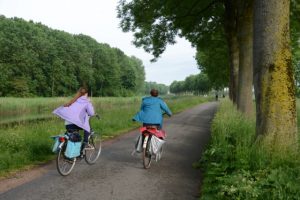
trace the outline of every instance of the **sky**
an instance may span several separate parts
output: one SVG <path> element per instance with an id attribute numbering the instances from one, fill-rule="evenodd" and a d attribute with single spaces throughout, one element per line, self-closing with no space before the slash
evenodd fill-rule
<path id="1" fill-rule="evenodd" d="M 195 60 L 196 49 L 192 48 L 189 42 L 181 38 L 177 38 L 177 43 L 174 45 L 168 45 L 167 49 L 155 63 L 149 62 L 153 57 L 151 54 L 147 53 L 141 48 L 136 48 L 132 43 L 133 37 L 133 33 L 124 33 L 119 26 L 120 19 L 117 18 L 117 14 L 116 7 L 119 0 L 0 0 L 0 14 L 8 18 L 13 17 L 17 17 L 22 18 L 28 21 L 40 22 L 45 25 L 51 28 L 65 31 L 72 34 L 81 34 L 88 35 L 95 39 L 100 43 L 107 43 L 112 47 L 116 47 L 122 50 L 126 55 L 131 56 L 133 55 L 142 60 L 145 67 L 146 77 L 146 81 L 152 81 L 169 85 L 175 80 L 179 81 L 185 79 L 188 75 L 200 73 Z"/>

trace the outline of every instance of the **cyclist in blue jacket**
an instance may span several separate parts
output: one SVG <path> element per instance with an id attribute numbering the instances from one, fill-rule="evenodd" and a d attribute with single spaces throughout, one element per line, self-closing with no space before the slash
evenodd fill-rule
<path id="1" fill-rule="evenodd" d="M 150 92 L 151 96 L 147 97 L 144 97 L 142 100 L 141 108 L 140 110 L 133 118 L 134 121 L 138 121 L 144 124 L 142 125 L 144 126 L 151 125 L 155 125 L 159 127 L 160 128 L 162 128 L 163 120 L 163 114 L 165 113 L 169 116 L 173 115 L 172 114 L 172 113 L 165 102 L 159 97 L 158 96 L 158 90 L 154 89 L 153 88 Z"/>

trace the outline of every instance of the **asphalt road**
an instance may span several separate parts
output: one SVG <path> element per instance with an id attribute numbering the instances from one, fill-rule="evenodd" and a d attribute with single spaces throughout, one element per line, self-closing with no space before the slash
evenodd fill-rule
<path id="1" fill-rule="evenodd" d="M 212 102 L 203 104 L 173 116 L 169 119 L 165 120 L 164 128 L 168 134 L 167 141 L 164 147 L 164 154 L 159 162 L 152 162 L 150 169 L 146 170 L 143 168 L 141 156 L 140 154 L 132 156 L 134 141 L 138 134 L 138 130 L 133 131 L 103 144 L 102 152 L 99 159 L 95 165 L 87 165 L 84 160 L 77 162 L 74 169 L 69 176 L 65 177 L 60 176 L 56 170 L 54 163 L 50 165 L 49 170 L 41 176 L 29 182 L 9 190 L 0 195 L 0 200 L 143 200 L 193 200 L 199 198 L 199 193 L 201 181 L 201 174 L 200 170 L 194 169 L 191 165 L 200 158 L 201 154 L 209 140 L 210 136 L 210 123 L 217 108 L 217 103 Z"/>

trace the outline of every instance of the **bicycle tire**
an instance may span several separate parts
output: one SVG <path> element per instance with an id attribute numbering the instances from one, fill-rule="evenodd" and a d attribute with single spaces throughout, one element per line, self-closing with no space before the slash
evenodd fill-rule
<path id="1" fill-rule="evenodd" d="M 143 155 L 142 153 L 143 160 L 143 164 L 145 169 L 151 168 L 150 167 L 152 159 L 152 156 L 149 150 L 150 148 L 150 144 L 151 138 L 148 136 L 145 137 L 146 140 L 146 137 L 148 137 L 148 140 L 145 148 L 143 148 Z"/>
<path id="2" fill-rule="evenodd" d="M 63 176 L 66 176 L 70 174 L 74 167 L 75 166 L 76 158 L 72 159 L 65 157 L 64 153 L 66 149 L 66 142 L 65 142 L 62 147 L 59 151 L 57 155 L 56 162 L 56 166 L 59 173 L 60 174 Z"/>
<path id="3" fill-rule="evenodd" d="M 100 134 L 96 133 L 93 133 L 89 138 L 89 144 L 92 148 L 85 149 L 85 160 L 89 165 L 95 164 L 101 153 L 101 139 Z"/>

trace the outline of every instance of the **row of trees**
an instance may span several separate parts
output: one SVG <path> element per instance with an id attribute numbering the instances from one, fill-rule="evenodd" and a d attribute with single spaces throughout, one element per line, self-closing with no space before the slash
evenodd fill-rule
<path id="1" fill-rule="evenodd" d="M 187 77 L 186 78 L 184 81 L 173 81 L 171 85 L 170 86 L 170 92 L 176 94 L 188 93 L 192 93 L 196 95 L 205 94 L 209 92 L 212 88 L 212 85 L 208 78 L 206 74 L 202 73 L 200 73 L 196 75 L 191 75 Z"/>
<path id="2" fill-rule="evenodd" d="M 229 85 L 230 97 L 239 110 L 249 117 L 253 114 L 252 88 L 254 84 L 256 104 L 256 132 L 270 152 L 284 154 L 289 151 L 295 151 L 297 147 L 297 135 L 294 70 L 292 64 L 299 67 L 299 10 L 299 0 L 247 0 L 243 1 L 231 0 L 204 0 L 200 1 L 190 0 L 183 1 L 177 0 L 168 0 L 164 1 L 156 0 L 134 0 L 130 1 L 120 0 L 118 8 L 118 16 L 121 20 L 121 28 L 125 31 L 131 31 L 135 33 L 134 44 L 153 54 L 155 60 L 162 54 L 168 44 L 175 44 L 175 36 L 185 37 L 197 50 L 196 58 L 200 69 L 207 74 L 211 82 L 216 86 Z M 292 36 L 292 51 L 295 56 L 291 59 L 290 36 Z M 290 19 L 292 28 L 290 29 Z"/>
<path id="3" fill-rule="evenodd" d="M 145 74 L 142 61 L 134 57 L 128 57 L 120 49 L 112 48 L 106 44 L 101 44 L 89 36 L 83 35 L 74 35 L 61 31 L 51 29 L 39 23 L 30 22 L 17 18 L 8 19 L 0 15 L 0 96 L 63 96 L 73 94 L 81 84 L 86 84 L 90 86 L 93 95 L 98 96 L 127 96 L 144 92 L 144 86 Z"/>
<path id="4" fill-rule="evenodd" d="M 150 91 L 155 88 L 156 89 L 159 91 L 159 95 L 164 95 L 168 94 L 169 90 L 169 87 L 167 85 L 154 82 L 145 82 L 144 93 L 145 95 L 149 95 Z"/>

